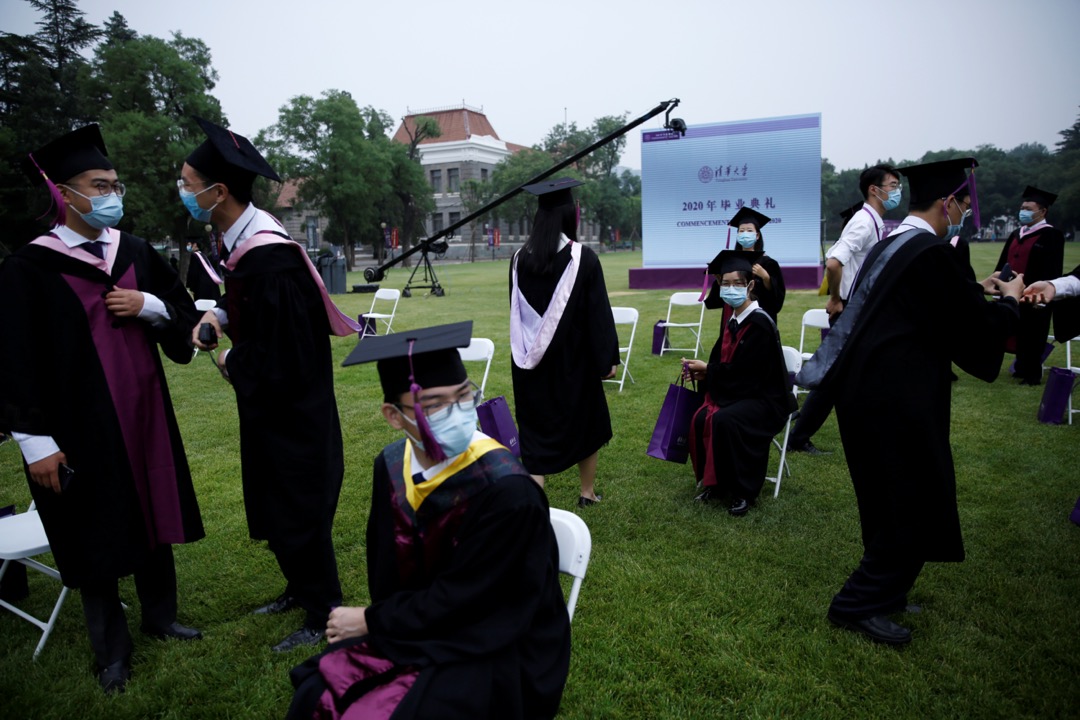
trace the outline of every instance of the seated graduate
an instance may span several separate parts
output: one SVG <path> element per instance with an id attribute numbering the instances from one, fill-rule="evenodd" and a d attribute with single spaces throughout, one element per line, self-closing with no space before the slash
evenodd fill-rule
<path id="1" fill-rule="evenodd" d="M 704 491 L 695 499 L 702 502 L 723 498 L 730 499 L 729 513 L 735 516 L 745 515 L 759 494 L 764 482 L 771 440 L 781 429 L 795 406 L 778 333 L 773 321 L 753 297 L 757 283 L 752 268 L 758 261 L 757 254 L 724 250 L 709 264 L 707 272 L 715 276 L 721 298 L 732 310 L 732 318 L 711 351 L 709 361 L 683 359 L 685 377 L 705 382 L 705 402 L 693 418 L 690 447 L 695 474 Z"/>
<path id="2" fill-rule="evenodd" d="M 366 544 L 370 606 L 335 608 L 327 623 L 328 650 L 292 670 L 292 682 L 297 689 L 288 718 L 550 718 L 556 715 L 568 673 L 570 652 L 570 624 L 558 578 L 558 549 L 544 492 L 510 451 L 476 429 L 478 392 L 467 376 L 457 348 L 469 345 L 472 325 L 471 321 L 363 339 L 343 364 L 377 361 L 385 401 L 380 410 L 389 425 L 405 434 L 376 457 Z"/>

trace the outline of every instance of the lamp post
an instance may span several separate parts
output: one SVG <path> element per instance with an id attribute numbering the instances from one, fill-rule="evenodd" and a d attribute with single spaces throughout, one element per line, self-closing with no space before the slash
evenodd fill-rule
<path id="1" fill-rule="evenodd" d="M 385 253 L 385 249 L 387 246 L 387 222 L 381 222 L 380 226 L 382 233 L 382 242 L 381 249 L 379 254 L 380 260 L 380 264 L 382 264 Z"/>

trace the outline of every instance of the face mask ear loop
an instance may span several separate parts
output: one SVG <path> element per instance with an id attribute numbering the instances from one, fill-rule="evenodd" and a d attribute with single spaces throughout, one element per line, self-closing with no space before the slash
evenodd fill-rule
<path id="1" fill-rule="evenodd" d="M 65 225 L 67 217 L 66 206 L 64 202 L 63 197 L 57 187 L 51 180 L 37 162 L 32 153 L 27 155 L 44 180 L 47 188 L 50 194 L 50 206 L 37 220 L 44 218 L 55 208 L 55 213 L 52 223 L 54 226 Z"/>
<path id="2" fill-rule="evenodd" d="M 410 391 L 413 397 L 413 408 L 420 440 L 423 444 L 425 453 L 436 463 L 446 460 L 446 455 L 435 438 L 428 424 L 420 403 L 419 394 L 422 389 L 415 380 L 415 374 L 412 357 L 415 340 L 410 340 L 408 356 L 410 368 Z"/>

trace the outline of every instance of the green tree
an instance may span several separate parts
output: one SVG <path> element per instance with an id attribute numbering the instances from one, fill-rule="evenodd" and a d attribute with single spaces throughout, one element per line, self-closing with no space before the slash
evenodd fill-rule
<path id="1" fill-rule="evenodd" d="M 337 90 L 327 90 L 318 99 L 305 95 L 295 97 L 279 109 L 278 123 L 260 132 L 257 143 L 266 147 L 279 172 L 284 178 L 297 180 L 300 184 L 298 194 L 301 200 L 321 207 L 330 221 L 323 235 L 326 241 L 346 247 L 348 267 L 353 267 L 357 242 L 381 243 L 381 215 L 389 205 L 386 195 L 391 187 L 393 162 L 391 146 L 384 133 L 390 122 L 388 116 L 369 107 L 362 111 L 349 93 Z"/>
<path id="2" fill-rule="evenodd" d="M 392 172 L 394 191 L 397 201 L 394 205 L 400 215 L 401 245 L 403 251 L 408 250 L 425 232 L 425 219 L 435 208 L 434 198 L 421 164 L 419 146 L 424 140 L 441 137 L 441 130 L 437 121 L 432 117 L 419 116 L 411 123 L 403 121 L 403 125 L 409 141 L 404 147 L 404 156 L 396 151 L 392 152 L 393 168 Z M 405 258 L 405 266 L 409 265 L 409 258 Z"/>

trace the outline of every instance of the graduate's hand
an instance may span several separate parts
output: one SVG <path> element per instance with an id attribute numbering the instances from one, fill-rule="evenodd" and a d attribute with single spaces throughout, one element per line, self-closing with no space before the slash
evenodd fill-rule
<path id="1" fill-rule="evenodd" d="M 216 348 L 218 344 L 215 340 L 214 344 L 205 345 L 199 341 L 199 330 L 201 325 L 205 323 L 212 325 L 215 333 L 215 337 L 219 339 L 223 334 L 221 326 L 216 315 L 213 311 L 207 311 L 200 320 L 194 327 L 192 331 L 192 345 L 201 350 L 210 350 Z"/>
<path id="2" fill-rule="evenodd" d="M 696 359 L 690 360 L 682 358 L 683 370 L 683 376 L 684 380 L 704 380 L 707 372 L 707 365 L 704 361 Z"/>
<path id="3" fill-rule="evenodd" d="M 617 365 L 613 365 L 609 373 L 602 378 L 605 380 L 609 379 L 614 378 L 617 372 Z"/>
<path id="4" fill-rule="evenodd" d="M 1004 296 L 1011 297 L 1019 302 L 1025 290 L 1022 273 L 1017 273 L 1015 277 L 1008 282 L 1002 282 L 999 278 L 992 276 L 992 280 L 1000 295 Z"/>
<path id="5" fill-rule="evenodd" d="M 767 288 L 771 286 L 769 273 L 759 264 L 753 264 L 752 271 L 753 275 L 761 279 Z"/>
<path id="6" fill-rule="evenodd" d="M 982 286 L 985 294 L 997 296 L 1000 292 L 995 284 L 995 280 L 1000 277 L 1000 270 L 985 279 L 980 283 Z"/>
<path id="7" fill-rule="evenodd" d="M 1044 304 L 1052 302 L 1056 295 L 1056 287 L 1048 281 L 1038 281 L 1025 288 L 1021 300 L 1023 302 L 1033 304 Z"/>
<path id="8" fill-rule="evenodd" d="M 366 620 L 366 607 L 337 607 L 332 610 L 327 621 L 326 636 L 328 641 L 332 643 L 351 638 L 368 634 L 368 628 Z"/>
<path id="9" fill-rule="evenodd" d="M 114 288 L 105 295 L 105 303 L 108 310 L 117 317 L 137 317 L 144 305 L 144 298 L 142 292 L 132 289 Z"/>
<path id="10" fill-rule="evenodd" d="M 59 452 L 30 464 L 28 468 L 33 481 L 43 487 L 50 489 L 55 493 L 59 494 L 61 490 L 59 478 L 59 464 L 66 464 L 66 457 L 64 453 Z"/>
<path id="11" fill-rule="evenodd" d="M 826 303 L 825 309 L 830 318 L 837 316 L 844 311 L 845 304 L 841 299 L 830 296 Z"/>

